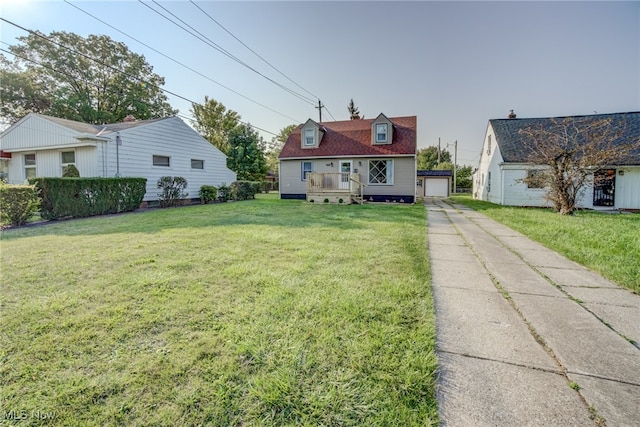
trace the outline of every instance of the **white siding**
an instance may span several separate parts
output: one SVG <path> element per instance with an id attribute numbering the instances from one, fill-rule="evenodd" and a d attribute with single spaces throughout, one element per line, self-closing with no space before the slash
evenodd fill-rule
<path id="1" fill-rule="evenodd" d="M 512 206 L 529 206 L 533 207 L 552 206 L 544 197 L 546 193 L 544 189 L 528 188 L 526 183 L 519 181 L 527 177 L 527 167 L 523 166 L 516 166 L 504 165 L 501 171 L 504 196 L 501 204 Z"/>
<path id="2" fill-rule="evenodd" d="M 43 118 L 32 115 L 28 115 L 5 132 L 2 136 L 1 146 L 3 151 L 20 150 L 34 150 L 50 147 L 58 147 L 73 144 L 81 142 L 74 138 L 80 134 L 80 133 L 64 127 Z"/>
<path id="3" fill-rule="evenodd" d="M 144 200 L 149 201 L 158 199 L 157 180 L 163 176 L 182 176 L 188 181 L 187 193 L 189 198 L 199 198 L 199 190 L 202 185 L 212 185 L 217 187 L 223 184 L 230 184 L 236 180 L 236 174 L 226 167 L 226 156 L 219 150 L 203 138 L 179 118 L 174 117 L 169 119 L 159 121 L 121 131 L 120 132 L 122 144 L 119 148 L 120 175 L 124 177 L 142 177 L 147 178 L 147 191 Z M 113 140 L 108 144 L 108 176 L 115 176 L 117 163 L 115 135 L 111 135 Z M 153 155 L 161 155 L 170 157 L 170 167 L 161 167 L 153 166 L 152 159 Z M 204 170 L 191 169 L 191 159 L 204 160 Z"/>
<path id="4" fill-rule="evenodd" d="M 496 203 L 501 203 L 503 197 L 500 166 L 502 160 L 502 156 L 496 143 L 493 128 L 488 125 L 484 140 L 478 168 L 474 176 L 473 187 L 473 197 L 479 199 Z M 489 139 L 491 142 L 489 149 Z"/>
<path id="5" fill-rule="evenodd" d="M 618 168 L 616 177 L 615 198 L 615 208 L 620 209 L 640 209 L 640 166 L 627 166 Z M 620 170 L 624 171 L 624 175 L 620 176 Z"/>
<path id="6" fill-rule="evenodd" d="M 14 184 L 20 184 L 26 182 L 24 156 L 27 154 L 35 154 L 36 162 L 36 176 L 41 177 L 61 177 L 63 173 L 61 151 L 75 151 L 75 164 L 79 171 L 81 176 L 86 177 L 97 176 L 96 159 L 96 147 L 76 147 L 74 148 L 49 150 L 42 150 L 13 153 L 12 158 L 9 162 L 9 173 L 8 182 Z"/>

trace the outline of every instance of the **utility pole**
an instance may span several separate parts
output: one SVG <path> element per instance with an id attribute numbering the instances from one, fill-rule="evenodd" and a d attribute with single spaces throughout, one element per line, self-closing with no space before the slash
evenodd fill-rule
<path id="1" fill-rule="evenodd" d="M 322 108 L 324 108 L 324 104 L 323 106 L 320 99 L 318 99 L 318 106 L 316 107 L 319 111 L 319 122 L 322 122 Z"/>
<path id="2" fill-rule="evenodd" d="M 440 164 L 441 148 L 440 136 L 438 139 L 438 143 L 437 160 L 437 164 Z"/>
<path id="3" fill-rule="evenodd" d="M 457 139 L 454 144 L 454 164 L 453 177 L 454 183 L 453 181 L 454 191 L 454 195 L 457 191 L 456 183 L 457 181 Z"/>

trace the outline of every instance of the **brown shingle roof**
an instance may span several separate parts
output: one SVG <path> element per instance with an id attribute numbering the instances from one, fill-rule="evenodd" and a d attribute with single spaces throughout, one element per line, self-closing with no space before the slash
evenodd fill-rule
<path id="1" fill-rule="evenodd" d="M 357 156 L 382 156 L 405 155 L 415 155 L 417 144 L 417 116 L 409 116 L 405 117 L 394 117 L 389 119 L 393 124 L 393 140 L 391 144 L 371 145 L 371 126 L 375 119 L 351 120 L 319 123 L 321 129 L 325 132 L 318 148 L 301 148 L 301 129 L 303 125 L 298 126 L 291 134 L 284 145 L 279 157 L 280 159 L 297 158 Z"/>

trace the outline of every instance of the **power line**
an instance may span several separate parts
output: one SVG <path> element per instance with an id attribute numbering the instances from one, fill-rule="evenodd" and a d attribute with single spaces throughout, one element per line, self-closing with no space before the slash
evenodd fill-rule
<path id="1" fill-rule="evenodd" d="M 197 33 L 197 35 L 192 32 L 157 10 L 140 0 L 137 0 L 142 4 L 154 12 L 180 28 L 214 49 L 259 75 L 292 95 L 310 104 L 314 105 L 314 100 L 311 99 L 279 83 L 260 72 L 235 56 L 214 42 L 206 36 L 178 17 L 163 6 L 158 3 L 154 0 L 152 0 L 153 3 L 174 17 L 188 27 Z"/>
<path id="2" fill-rule="evenodd" d="M 200 72 L 165 54 L 132 36 L 110 24 L 66 0 L 63 1 L 73 7 L 107 26 L 127 37 L 137 42 L 160 55 L 185 68 L 216 84 L 245 99 L 253 103 L 277 114 L 290 120 L 297 122 L 298 120 L 280 112 L 245 95 L 223 84 Z"/>
<path id="3" fill-rule="evenodd" d="M 226 28 L 219 22 L 215 19 L 192 0 L 190 2 L 211 20 L 240 43 L 251 52 L 289 81 L 315 98 L 320 98 L 311 92 L 300 85 L 285 74 L 256 52 L 236 36 L 232 32 Z"/>
<path id="4" fill-rule="evenodd" d="M 0 17 L 0 20 L 4 21 L 49 42 L 57 45 L 68 50 L 73 53 L 80 55 L 105 67 L 109 68 L 130 78 L 145 83 L 140 79 L 108 65 L 96 59 L 54 41 L 40 34 Z M 86 81 L 68 74 L 49 65 L 27 58 L 5 49 L 0 48 L 0 51 L 13 55 L 13 56 L 21 59 L 41 66 L 58 73 L 83 82 L 88 85 L 92 85 L 93 82 Z M 152 83 L 146 83 L 159 90 L 194 104 L 202 106 L 208 110 L 207 106 L 191 100 L 185 97 L 162 88 Z M 238 120 L 239 123 L 246 125 L 266 133 L 276 136 L 278 134 L 248 123 Z M 144 101 L 138 99 L 137 101 L 148 105 L 152 105 Z M 114 94 L 120 94 L 116 91 L 109 91 Z M 7 42 L 1 42 L 8 45 L 10 45 Z"/>

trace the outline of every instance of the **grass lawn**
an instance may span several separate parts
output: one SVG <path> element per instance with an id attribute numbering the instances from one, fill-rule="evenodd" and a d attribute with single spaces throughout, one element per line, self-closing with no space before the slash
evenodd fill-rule
<path id="1" fill-rule="evenodd" d="M 546 246 L 591 269 L 627 288 L 640 294 L 640 214 L 608 214 L 591 211 L 578 211 L 572 216 L 562 216 L 548 209 L 508 207 L 471 199 L 469 195 L 450 197 L 453 201 L 466 205 L 524 234 Z"/>
<path id="2" fill-rule="evenodd" d="M 312 205 L 297 201 L 280 201 L 270 194 L 253 201 L 188 207 L 68 221 L 1 232 L 0 405 L 4 423 L 12 423 L 6 413 L 28 414 L 21 425 L 38 424 L 31 411 L 53 415 L 53 424 L 70 426 L 103 425 L 147 426 L 152 425 L 438 425 L 435 395 L 435 328 L 426 245 L 425 208 L 420 205 Z"/>

